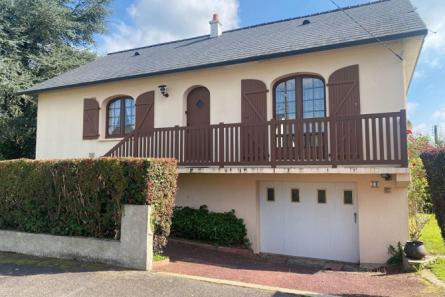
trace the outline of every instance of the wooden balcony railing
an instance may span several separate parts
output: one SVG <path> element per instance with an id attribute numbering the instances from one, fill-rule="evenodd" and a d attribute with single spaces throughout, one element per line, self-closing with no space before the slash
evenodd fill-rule
<path id="1" fill-rule="evenodd" d="M 397 112 L 351 116 L 278 121 L 273 120 L 262 124 L 251 125 L 238 123 L 230 124 L 221 124 L 199 127 L 185 127 L 157 128 L 149 133 L 142 134 L 136 131 L 126 137 L 109 151 L 105 156 L 122 157 L 147 157 L 176 158 L 181 166 L 234 166 L 267 165 L 271 166 L 284 165 L 389 165 L 407 167 L 407 151 L 406 114 L 405 110 Z"/>

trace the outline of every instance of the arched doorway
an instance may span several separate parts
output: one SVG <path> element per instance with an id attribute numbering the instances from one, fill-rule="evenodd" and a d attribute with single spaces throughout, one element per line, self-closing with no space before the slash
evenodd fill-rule
<path id="1" fill-rule="evenodd" d="M 212 162 L 214 157 L 213 150 L 213 141 L 214 137 L 212 129 L 210 125 L 210 91 L 206 88 L 201 86 L 193 89 L 187 94 L 187 109 L 186 113 L 187 117 L 187 128 L 185 138 L 185 162 L 191 165 L 205 165 Z"/>
<path id="2" fill-rule="evenodd" d="M 191 90 L 187 96 L 187 126 L 189 127 L 210 126 L 210 93 L 208 89 L 204 87 L 197 87 Z"/>

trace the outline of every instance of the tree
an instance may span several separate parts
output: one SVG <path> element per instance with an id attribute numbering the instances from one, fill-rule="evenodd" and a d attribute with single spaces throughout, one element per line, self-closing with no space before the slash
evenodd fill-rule
<path id="1" fill-rule="evenodd" d="M 91 61 L 95 58 L 95 54 L 88 49 L 94 44 L 94 34 L 105 32 L 105 19 L 109 11 L 108 7 L 111 0 L 0 0 L 0 159 L 10 159 L 23 157 L 34 158 L 36 122 L 36 97 L 15 94 L 33 85 Z"/>

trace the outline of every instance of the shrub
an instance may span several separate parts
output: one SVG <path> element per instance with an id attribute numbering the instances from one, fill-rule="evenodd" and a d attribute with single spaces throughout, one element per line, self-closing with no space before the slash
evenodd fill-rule
<path id="1" fill-rule="evenodd" d="M 187 207 L 178 207 L 174 210 L 172 226 L 172 234 L 176 237 L 188 239 L 199 240 L 220 245 L 224 245 L 228 246 L 233 245 L 248 245 L 247 234 L 246 228 L 242 219 L 236 217 L 234 210 L 224 213 L 210 212 L 206 206 L 202 206 L 198 209 L 195 209 Z"/>
<path id="2" fill-rule="evenodd" d="M 103 158 L 101 159 L 83 159 L 44 161 L 20 160 L 4 161 L 0 162 L 0 229 L 5 229 L 36 233 L 44 233 L 57 235 L 82 236 L 101 238 L 119 239 L 122 208 L 123 204 L 152 205 L 153 209 L 154 246 L 155 252 L 159 253 L 166 242 L 170 229 L 171 217 L 176 187 L 176 160 L 143 159 L 127 158 L 123 159 Z"/>
<path id="3" fill-rule="evenodd" d="M 437 219 L 443 238 L 445 238 L 445 148 L 437 148 L 435 149 L 430 149 L 426 151 L 421 154 L 421 158 L 425 167 L 427 178 L 432 199 L 433 206 L 433 210 Z"/>

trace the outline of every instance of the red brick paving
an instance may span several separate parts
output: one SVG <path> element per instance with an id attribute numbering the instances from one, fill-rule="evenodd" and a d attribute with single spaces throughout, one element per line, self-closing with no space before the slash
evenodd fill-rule
<path id="1" fill-rule="evenodd" d="M 156 271 L 168 272 L 251 283 L 299 290 L 316 292 L 324 294 L 337 295 L 348 297 L 358 296 L 373 297 L 393 296 L 398 297 L 422 297 L 445 296 L 445 294 L 434 287 L 428 285 L 414 273 L 395 273 L 391 274 L 363 272 L 325 271 L 316 268 L 298 265 L 274 264 L 259 260 L 198 247 L 179 243 L 170 243 L 165 251 L 170 258 L 170 264 L 155 268 Z"/>

